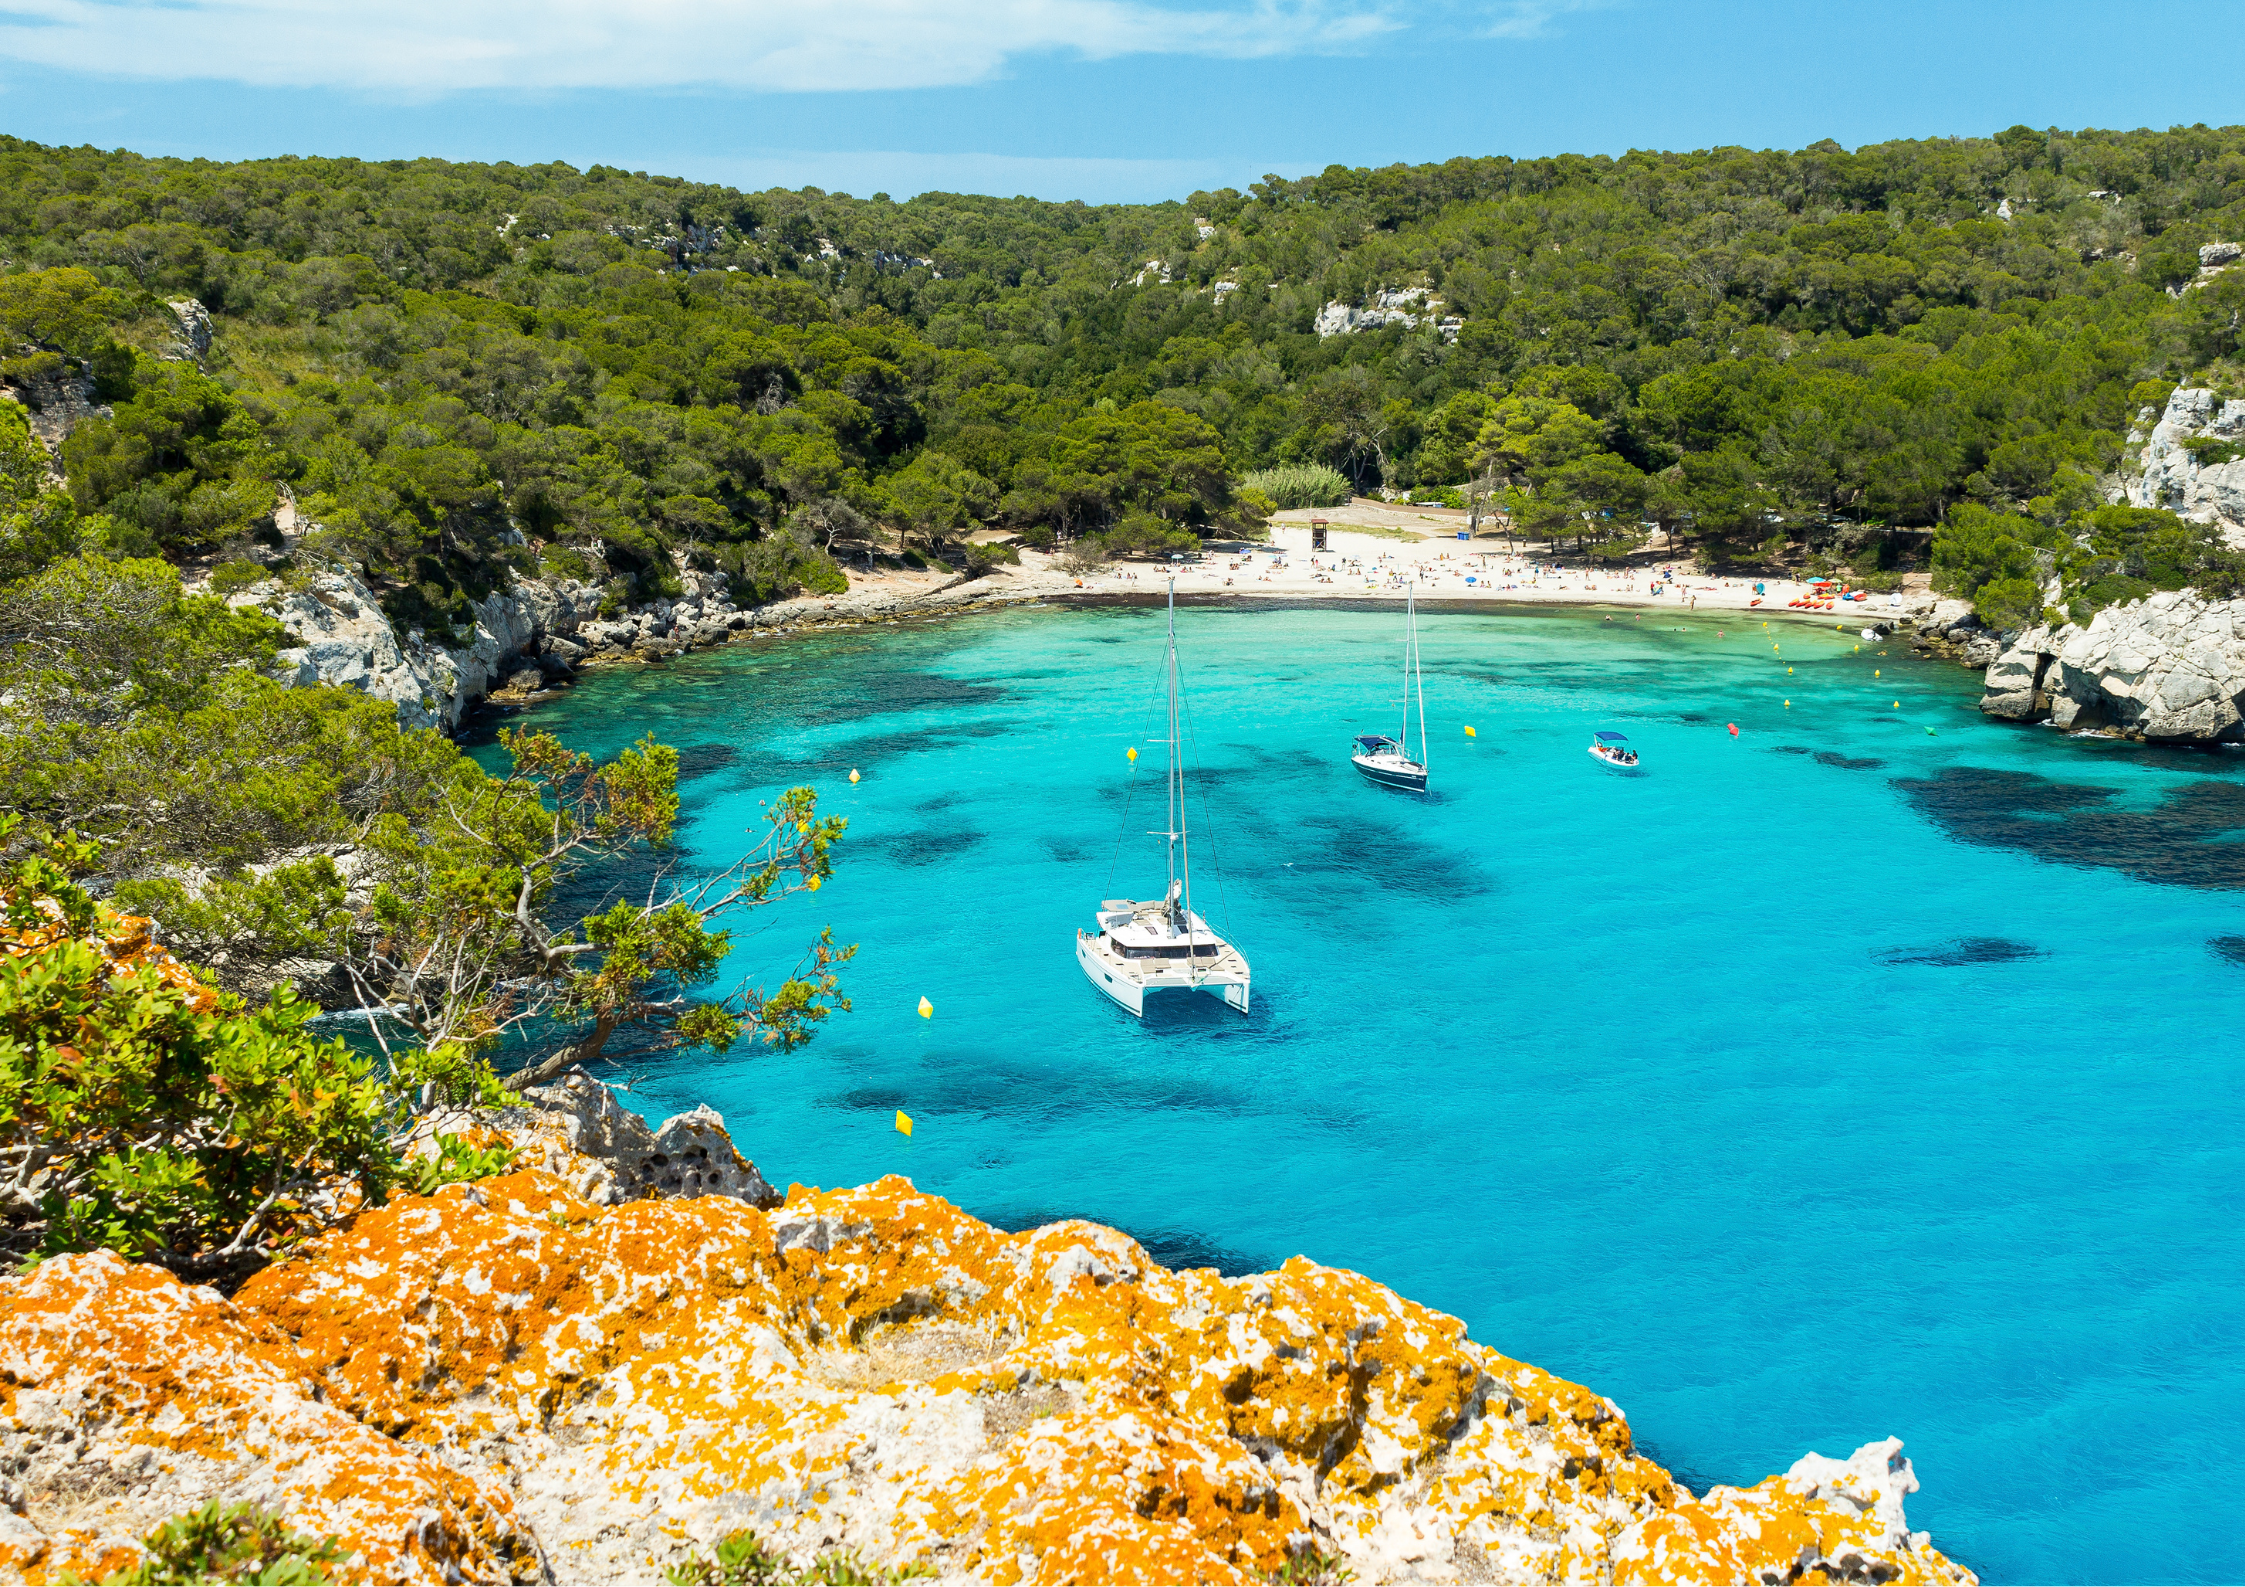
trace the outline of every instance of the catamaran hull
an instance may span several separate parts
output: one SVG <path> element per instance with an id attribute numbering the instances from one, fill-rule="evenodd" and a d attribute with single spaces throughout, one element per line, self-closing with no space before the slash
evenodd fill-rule
<path id="1" fill-rule="evenodd" d="M 1148 1001 L 1168 999 L 1196 993 L 1218 997 L 1229 1007 L 1245 1015 L 1250 1008 L 1250 984 L 1238 980 L 1207 978 L 1193 981 L 1180 974 L 1174 981 L 1144 981 L 1106 963 L 1092 944 L 1097 940 L 1079 932 L 1076 950 L 1077 961 L 1091 984 L 1131 1014 L 1143 1019 Z"/>
<path id="2" fill-rule="evenodd" d="M 1374 783 L 1407 791 L 1423 793 L 1427 790 L 1428 776 L 1426 770 L 1408 771 L 1399 768 L 1383 766 L 1360 757 L 1352 757 L 1352 762 L 1361 773 Z"/>

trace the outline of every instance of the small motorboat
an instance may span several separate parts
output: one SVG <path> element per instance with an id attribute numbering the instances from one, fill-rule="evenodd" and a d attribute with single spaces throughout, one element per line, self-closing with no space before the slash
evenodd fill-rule
<path id="1" fill-rule="evenodd" d="M 1594 758 L 1611 767 L 1619 769 L 1632 769 L 1637 767 L 1639 758 L 1636 752 L 1629 747 L 1625 735 L 1601 730 L 1594 733 L 1588 752 Z"/>

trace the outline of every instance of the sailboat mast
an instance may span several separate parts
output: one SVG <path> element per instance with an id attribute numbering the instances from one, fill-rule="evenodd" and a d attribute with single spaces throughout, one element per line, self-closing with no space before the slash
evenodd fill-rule
<path id="1" fill-rule="evenodd" d="M 1183 751 L 1183 737 L 1176 722 L 1176 578 L 1170 580 L 1170 887 L 1176 892 L 1176 884 L 1182 883 L 1186 943 L 1192 943 L 1192 839 L 1185 831 L 1185 755 Z"/>
<path id="2" fill-rule="evenodd" d="M 1415 581 L 1408 609 L 1412 674 L 1411 683 L 1417 697 L 1419 722 L 1421 733 L 1420 762 L 1423 767 L 1427 762 L 1427 737 L 1424 718 L 1423 680 L 1415 621 Z"/>
<path id="3" fill-rule="evenodd" d="M 1404 714 L 1399 734 L 1401 752 L 1407 760 L 1409 753 L 1409 729 L 1411 717 L 1411 693 L 1415 644 L 1415 578 L 1407 587 L 1407 634 L 1403 681 L 1405 686 Z"/>

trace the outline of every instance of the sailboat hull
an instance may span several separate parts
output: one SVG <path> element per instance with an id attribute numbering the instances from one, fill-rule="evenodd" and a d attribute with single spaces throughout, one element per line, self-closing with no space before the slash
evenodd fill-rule
<path id="1" fill-rule="evenodd" d="M 1371 781 L 1384 786 L 1424 794 L 1428 784 L 1428 774 L 1424 767 L 1392 762 L 1384 763 L 1366 757 L 1352 756 L 1352 762 L 1358 771 Z"/>
<path id="2" fill-rule="evenodd" d="M 1076 945 L 1077 962 L 1093 986 L 1132 1015 L 1143 1018 L 1149 1005 L 1194 994 L 1213 996 L 1242 1015 L 1250 1011 L 1251 986 L 1247 974 L 1219 970 L 1149 970 L 1118 963 L 1100 949 L 1100 937 L 1079 930 Z"/>

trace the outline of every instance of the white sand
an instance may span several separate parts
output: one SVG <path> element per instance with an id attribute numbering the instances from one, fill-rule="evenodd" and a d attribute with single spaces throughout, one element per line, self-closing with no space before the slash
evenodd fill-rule
<path id="1" fill-rule="evenodd" d="M 1213 549 L 1196 563 L 1121 563 L 1081 581 L 1086 594 L 1141 593 L 1160 588 L 1174 570 L 1180 595 L 1401 601 L 1415 580 L 1419 601 L 1461 600 L 1561 604 L 1616 604 L 1675 611 L 1752 610 L 1760 616 L 1802 616 L 1837 622 L 1859 614 L 1864 622 L 1890 620 L 1925 601 L 1911 591 L 1836 602 L 1828 614 L 1787 605 L 1811 596 L 1807 581 L 1719 577 L 1697 573 L 1684 557 L 1615 569 L 1589 570 L 1580 559 L 1535 556 L 1484 535 L 1468 544 L 1453 537 L 1405 540 L 1329 526 L 1327 551 L 1312 552 L 1308 514 L 1287 513 L 1274 522 L 1269 546 L 1228 552 Z M 1439 523 L 1427 509 L 1410 509 L 1408 515 Z M 1383 516 L 1406 517 L 1405 511 L 1390 509 Z"/>
<path id="2" fill-rule="evenodd" d="M 1590 570 L 1579 558 L 1532 556 L 1485 530 L 1470 544 L 1454 537 L 1469 521 L 1463 512 L 1358 501 L 1343 509 L 1282 512 L 1273 522 L 1268 544 L 1213 546 L 1196 562 L 1120 562 L 1081 577 L 1064 570 L 1058 557 L 1023 549 L 1019 566 L 1001 566 L 984 578 L 962 583 L 945 569 L 848 571 L 852 589 L 846 597 L 800 597 L 767 610 L 778 620 L 847 621 L 927 610 L 1044 598 L 1157 596 L 1173 574 L 1180 595 L 1194 599 L 1402 601 L 1414 581 L 1420 602 L 1528 603 L 1625 606 L 1676 613 L 1750 611 L 1758 618 L 1799 618 L 1854 628 L 1903 616 L 1930 603 L 1922 576 L 1907 581 L 1904 591 L 1836 603 L 1830 612 L 1788 605 L 1811 594 L 1807 581 L 1710 576 L 1693 571 L 1687 557 L 1641 561 L 1624 569 Z M 1312 553 L 1310 518 L 1328 519 L 1328 550 Z"/>

